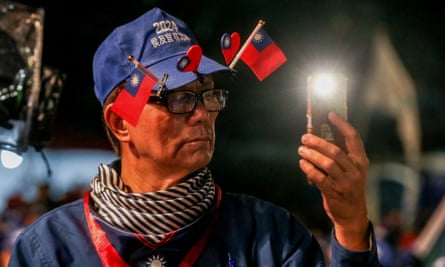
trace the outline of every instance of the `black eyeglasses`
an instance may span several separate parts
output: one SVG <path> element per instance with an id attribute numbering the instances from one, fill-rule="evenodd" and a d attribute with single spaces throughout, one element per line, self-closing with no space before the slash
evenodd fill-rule
<path id="1" fill-rule="evenodd" d="M 148 103 L 155 103 L 160 104 L 166 106 L 169 112 L 175 114 L 183 114 L 193 112 L 196 107 L 198 100 L 202 102 L 207 111 L 212 112 L 217 112 L 222 110 L 226 107 L 228 98 L 228 90 L 220 89 L 209 89 L 198 93 L 188 90 L 181 90 L 163 91 L 160 96 L 150 96 Z"/>

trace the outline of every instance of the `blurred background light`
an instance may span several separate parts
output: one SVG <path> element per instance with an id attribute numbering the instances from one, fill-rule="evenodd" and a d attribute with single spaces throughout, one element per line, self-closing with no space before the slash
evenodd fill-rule
<path id="1" fill-rule="evenodd" d="M 5 168 L 12 169 L 16 168 L 21 165 L 21 164 L 23 160 L 23 156 L 15 152 L 4 149 L 2 150 L 0 150 L 0 154 L 1 162 Z"/>

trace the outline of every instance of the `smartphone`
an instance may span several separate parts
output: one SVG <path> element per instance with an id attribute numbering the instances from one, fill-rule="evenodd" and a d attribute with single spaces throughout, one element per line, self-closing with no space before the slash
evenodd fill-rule
<path id="1" fill-rule="evenodd" d="M 334 112 L 346 120 L 347 120 L 347 79 L 345 75 L 338 73 L 320 73 L 311 75 L 307 79 L 307 112 L 306 116 L 307 120 L 307 132 L 312 133 L 321 137 L 344 148 L 344 139 L 334 126 L 332 126 L 329 121 L 327 116 L 330 111 Z"/>

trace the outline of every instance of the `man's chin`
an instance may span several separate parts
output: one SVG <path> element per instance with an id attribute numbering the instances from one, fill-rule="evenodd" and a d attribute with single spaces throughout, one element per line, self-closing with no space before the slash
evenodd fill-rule
<path id="1" fill-rule="evenodd" d="M 213 151 L 199 151 L 199 152 L 191 154 L 190 155 L 187 159 L 184 159 L 185 162 L 189 162 L 191 166 L 192 165 L 199 169 L 209 164 L 212 159 L 213 153 Z"/>

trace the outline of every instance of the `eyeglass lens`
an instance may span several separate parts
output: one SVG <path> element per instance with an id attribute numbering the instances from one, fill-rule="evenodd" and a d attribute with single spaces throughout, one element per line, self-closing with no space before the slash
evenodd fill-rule
<path id="1" fill-rule="evenodd" d="M 225 108 L 227 100 L 228 94 L 228 90 L 218 89 L 211 89 L 203 91 L 199 94 L 195 92 L 191 91 L 174 91 L 170 92 L 166 95 L 167 99 L 167 107 L 169 112 L 178 114 L 192 112 L 195 108 L 199 99 L 201 100 L 205 107 L 207 111 L 219 111 Z"/>

